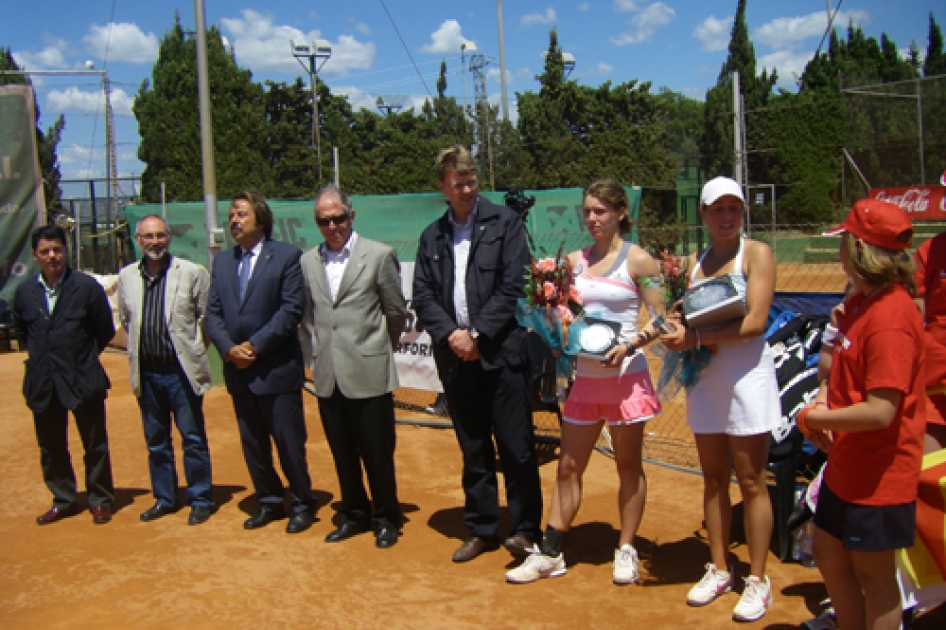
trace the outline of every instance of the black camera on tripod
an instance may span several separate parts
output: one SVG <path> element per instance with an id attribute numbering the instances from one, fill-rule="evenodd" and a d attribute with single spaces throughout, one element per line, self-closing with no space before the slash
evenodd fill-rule
<path id="1" fill-rule="evenodd" d="M 525 195 L 523 189 L 516 187 L 498 187 L 498 191 L 505 191 L 504 202 L 505 205 L 521 214 L 524 222 L 525 222 L 529 210 L 533 207 L 537 199 L 533 196 Z"/>

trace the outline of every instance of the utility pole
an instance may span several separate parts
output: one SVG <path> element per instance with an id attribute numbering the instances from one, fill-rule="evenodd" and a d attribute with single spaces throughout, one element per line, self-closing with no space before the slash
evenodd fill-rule
<path id="1" fill-rule="evenodd" d="M 317 77 L 318 73 L 331 56 L 331 47 L 328 41 L 317 39 L 312 42 L 311 46 L 307 44 L 296 45 L 290 40 L 292 54 L 309 75 L 310 79 L 313 103 L 313 118 L 311 132 L 311 141 L 310 148 L 315 147 L 317 154 L 317 160 L 318 184 L 321 185 L 322 179 L 322 166 L 320 144 L 320 126 L 318 106 Z M 303 61 L 307 61 L 308 65 Z"/>
<path id="2" fill-rule="evenodd" d="M 504 49 L 504 36 L 502 10 L 502 4 L 501 0 L 497 0 L 498 31 L 499 41 L 500 68 L 501 90 L 501 110 L 502 116 L 505 121 L 509 120 L 508 111 L 507 91 L 506 68 Z"/>
<path id="3" fill-rule="evenodd" d="M 223 233 L 218 227 L 216 189 L 209 82 L 209 76 L 206 49 L 206 35 L 205 16 L 203 0 L 194 0 L 196 39 L 199 110 L 203 182 L 208 269 L 212 268 L 214 258 L 223 245 Z"/>
<path id="4" fill-rule="evenodd" d="M 464 115 L 467 115 L 468 111 L 467 88 L 467 74 L 468 68 L 466 62 L 466 51 L 477 51 L 476 43 L 469 41 L 464 41 L 461 45 L 461 61 L 463 80 L 463 97 Z"/>

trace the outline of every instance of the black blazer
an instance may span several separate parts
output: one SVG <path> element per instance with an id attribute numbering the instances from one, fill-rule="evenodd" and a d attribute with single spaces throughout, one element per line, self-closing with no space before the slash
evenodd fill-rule
<path id="1" fill-rule="evenodd" d="M 301 389 L 303 385 L 303 362 L 298 330 L 304 312 L 305 296 L 303 276 L 300 264 L 301 250 L 287 243 L 266 239 L 247 286 L 243 302 L 239 300 L 238 270 L 241 251 L 239 246 L 218 255 L 214 260 L 205 321 L 206 330 L 223 359 L 235 345 L 249 340 L 258 351 L 258 358 L 247 368 L 242 371 L 229 361 L 224 360 L 224 377 L 229 392 L 248 391 L 254 394 L 263 395 L 289 392 Z"/>
<path id="2" fill-rule="evenodd" d="M 530 258 L 521 217 L 517 212 L 479 197 L 466 276 L 467 305 L 471 324 L 480 334 L 478 341 L 481 365 L 486 369 L 495 369 L 503 365 L 516 366 L 528 361 L 526 330 L 520 327 L 514 317 L 517 300 L 524 297 L 524 274 Z M 445 382 L 450 381 L 460 360 L 449 347 L 447 337 L 457 326 L 453 300 L 455 268 L 452 243 L 452 226 L 446 214 L 426 228 L 420 238 L 415 264 L 412 301 L 422 327 L 427 330 L 433 341 L 434 356 L 441 379 Z"/>
<path id="3" fill-rule="evenodd" d="M 82 402 L 98 396 L 105 396 L 111 384 L 99 360 L 99 355 L 115 335 L 113 316 L 104 289 L 94 278 L 66 267 L 59 296 L 52 315 L 49 314 L 44 287 L 34 278 L 25 280 L 17 287 L 14 303 L 14 314 L 18 335 L 28 352 L 23 387 L 23 394 L 30 409 L 38 414 L 46 409 L 53 395 L 57 395 L 60 403 L 67 409 L 74 409 Z"/>

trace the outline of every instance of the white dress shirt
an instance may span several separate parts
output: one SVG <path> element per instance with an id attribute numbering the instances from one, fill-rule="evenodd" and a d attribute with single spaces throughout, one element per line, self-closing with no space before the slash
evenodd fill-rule
<path id="1" fill-rule="evenodd" d="M 250 268 L 248 280 L 252 278 L 252 274 L 255 269 L 255 265 L 261 254 L 264 239 L 261 239 L 256 245 L 249 250 L 243 250 L 241 247 L 241 256 L 240 265 L 238 269 L 238 276 L 244 264 L 249 264 Z M 251 252 L 253 256 L 247 256 L 246 252 Z"/>
<path id="2" fill-rule="evenodd" d="M 357 240 L 357 235 L 353 229 L 347 241 L 339 251 L 333 251 L 328 248 L 324 242 L 320 245 L 321 251 L 325 266 L 325 270 L 333 302 L 337 300 L 337 296 L 341 280 L 350 257 L 353 246 Z"/>
<path id="3" fill-rule="evenodd" d="M 464 224 L 460 224 L 456 221 L 452 208 L 448 213 L 448 218 L 453 227 L 453 237 L 452 241 L 455 266 L 454 303 L 457 325 L 462 328 L 470 328 L 470 319 L 468 309 L 466 289 L 466 274 L 472 241 L 473 228 L 477 211 L 475 206 Z"/>

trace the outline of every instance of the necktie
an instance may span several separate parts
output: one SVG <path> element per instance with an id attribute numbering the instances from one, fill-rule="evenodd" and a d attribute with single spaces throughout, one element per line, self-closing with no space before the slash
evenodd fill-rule
<path id="1" fill-rule="evenodd" d="M 241 302 L 243 301 L 246 289 L 251 273 L 251 259 L 253 255 L 253 251 L 245 251 L 241 259 L 239 274 L 239 297 Z"/>

